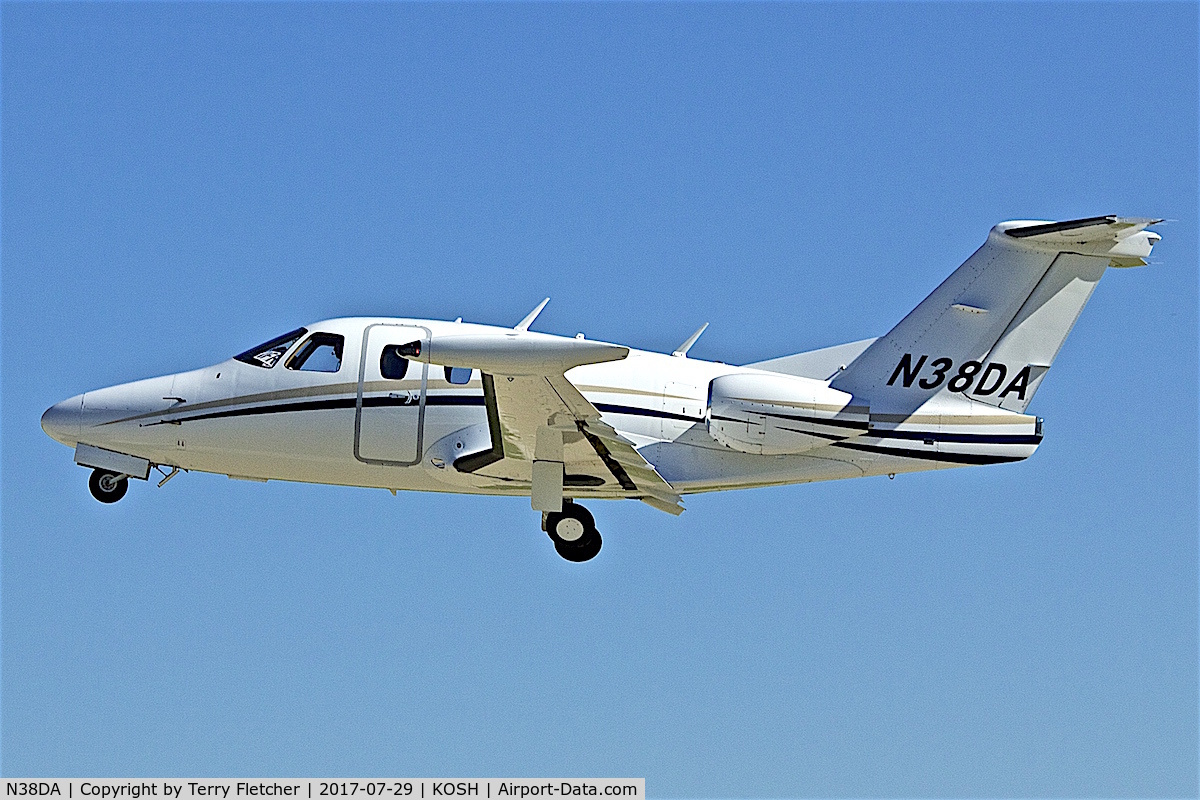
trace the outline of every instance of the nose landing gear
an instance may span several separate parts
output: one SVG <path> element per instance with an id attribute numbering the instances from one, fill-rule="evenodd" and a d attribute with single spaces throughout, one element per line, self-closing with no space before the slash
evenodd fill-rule
<path id="1" fill-rule="evenodd" d="M 583 507 L 565 499 L 562 512 L 550 512 L 545 516 L 544 528 L 551 539 L 558 554 L 564 559 L 574 562 L 583 562 L 592 559 L 599 553 L 602 546 L 602 538 L 595 525 L 592 515 Z"/>
<path id="2" fill-rule="evenodd" d="M 128 489 L 128 483 L 127 476 L 107 470 L 95 468 L 89 479 L 89 488 L 94 498 L 103 503 L 115 503 L 125 495 Z"/>

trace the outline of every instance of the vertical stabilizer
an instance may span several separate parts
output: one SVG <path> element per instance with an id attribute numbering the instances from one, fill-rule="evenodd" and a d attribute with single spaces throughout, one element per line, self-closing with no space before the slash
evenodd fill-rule
<path id="1" fill-rule="evenodd" d="M 957 395 L 1010 410 L 1024 411 L 1106 268 L 1142 265 L 1160 236 L 1144 229 L 1158 220 L 1126 219 L 1110 216 L 1060 222 L 1005 222 L 993 228 L 985 244 L 886 335 L 877 340 L 832 380 L 831 386 L 870 403 L 872 410 L 911 411 L 938 395 Z"/>

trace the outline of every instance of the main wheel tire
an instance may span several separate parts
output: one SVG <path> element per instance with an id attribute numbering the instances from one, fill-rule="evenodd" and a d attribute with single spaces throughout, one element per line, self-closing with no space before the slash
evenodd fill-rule
<path id="1" fill-rule="evenodd" d="M 581 544 L 587 537 L 588 532 L 595 530 L 594 519 L 585 507 L 572 503 L 564 503 L 562 512 L 549 512 L 546 521 L 546 530 L 551 539 L 555 542 L 556 546 L 561 543 L 572 547 Z"/>
<path id="2" fill-rule="evenodd" d="M 602 545 L 602 537 L 596 529 L 592 528 L 589 536 L 585 536 L 580 542 L 567 544 L 554 541 L 556 551 L 563 559 L 576 563 L 581 563 L 592 559 L 600 552 Z"/>
<path id="3" fill-rule="evenodd" d="M 548 524 L 552 538 L 557 542 L 561 542 L 573 546 L 580 542 L 586 536 L 588 529 L 587 523 L 577 516 L 563 514 Z"/>
<path id="4" fill-rule="evenodd" d="M 103 503 L 109 504 L 114 503 L 123 498 L 128 489 L 128 481 L 126 476 L 106 470 L 96 468 L 89 479 L 89 488 L 94 498 Z"/>
<path id="5" fill-rule="evenodd" d="M 557 553 L 566 560 L 577 563 L 592 559 L 599 553 L 602 546 L 602 539 L 595 526 L 594 519 L 585 507 L 572 503 L 564 503 L 562 512 L 550 512 L 546 519 L 546 530 L 553 542 Z"/>

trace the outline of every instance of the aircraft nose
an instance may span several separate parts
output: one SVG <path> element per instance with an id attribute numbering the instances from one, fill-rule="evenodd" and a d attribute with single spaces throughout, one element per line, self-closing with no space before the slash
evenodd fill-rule
<path id="1" fill-rule="evenodd" d="M 77 444 L 82 414 L 83 395 L 78 395 L 70 399 L 59 402 L 45 411 L 41 418 L 41 427 L 46 434 L 57 441 L 70 446 Z"/>

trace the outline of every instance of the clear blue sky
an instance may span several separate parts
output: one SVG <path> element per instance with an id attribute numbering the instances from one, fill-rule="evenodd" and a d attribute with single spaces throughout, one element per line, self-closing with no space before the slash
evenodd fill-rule
<path id="1" fill-rule="evenodd" d="M 1197 789 L 1197 9 L 1196 4 L 609 4 L 5 4 L 2 22 L 3 772 L 8 775 L 205 775 L 644 776 L 653 796 L 1194 796 Z M 1061 219 L 1110 213 L 1168 217 L 1153 267 L 1106 275 L 1030 409 L 1047 419 L 1045 444 L 1023 464 L 695 497 L 678 520 L 636 503 L 591 504 L 607 544 L 598 559 L 580 567 L 558 559 L 525 500 L 435 496 L 182 475 L 162 489 L 139 483 L 113 508 L 89 498 L 85 471 L 37 426 L 44 407 L 83 390 L 214 363 L 296 325 L 343 314 L 396 314 L 514 324 L 546 294 L 554 297 L 537 328 L 668 351 L 706 320 L 712 322 L 691 355 L 742 363 L 884 333 L 981 243 L 992 223 L 1011 218 Z"/>

